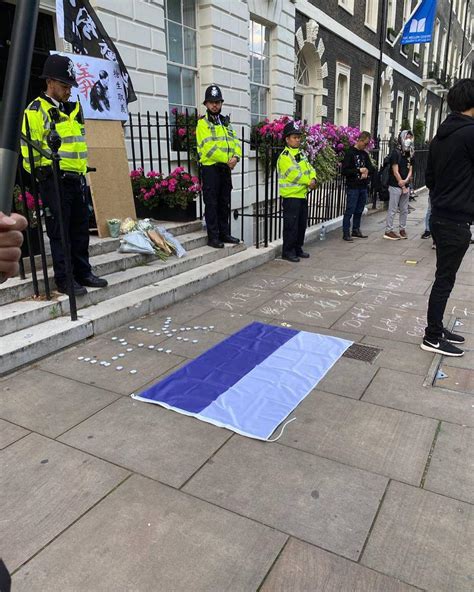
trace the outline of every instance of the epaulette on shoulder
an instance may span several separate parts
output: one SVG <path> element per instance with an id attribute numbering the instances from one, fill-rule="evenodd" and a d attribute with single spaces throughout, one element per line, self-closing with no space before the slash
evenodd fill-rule
<path id="1" fill-rule="evenodd" d="M 36 99 L 29 105 L 28 110 L 33 111 L 39 111 L 41 104 L 39 99 Z"/>
<path id="2" fill-rule="evenodd" d="M 284 154 L 284 156 L 288 156 L 289 154 L 288 150 L 286 149 L 281 153 L 282 157 Z"/>

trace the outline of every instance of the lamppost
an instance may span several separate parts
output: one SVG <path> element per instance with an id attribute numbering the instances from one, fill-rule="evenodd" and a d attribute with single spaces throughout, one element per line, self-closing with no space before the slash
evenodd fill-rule
<path id="1" fill-rule="evenodd" d="M 0 117 L 0 211 L 8 215 L 11 210 L 12 196 L 18 160 L 18 148 L 22 117 L 26 99 L 35 37 L 39 6 L 39 0 L 17 0 L 12 34 L 12 38 L 4 84 L 4 92 Z"/>
<path id="2" fill-rule="evenodd" d="M 376 89 L 375 114 L 374 131 L 373 135 L 375 141 L 376 140 L 379 132 L 378 128 L 379 124 L 380 97 L 381 89 L 381 80 L 383 64 L 383 51 L 386 32 L 387 14 L 387 0 L 383 0 L 382 5 L 382 11 L 381 28 L 379 38 L 379 58 L 377 66 L 377 72 Z"/>

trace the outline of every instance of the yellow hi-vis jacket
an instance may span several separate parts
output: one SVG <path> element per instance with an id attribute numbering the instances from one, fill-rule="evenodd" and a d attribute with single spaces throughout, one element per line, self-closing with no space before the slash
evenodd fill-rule
<path id="1" fill-rule="evenodd" d="M 62 112 L 46 99 L 40 96 L 29 105 L 24 113 L 22 132 L 27 136 L 26 125 L 26 118 L 28 118 L 31 138 L 38 147 L 50 152 L 47 139 L 51 129 L 51 123 L 55 120 L 56 130 L 60 137 L 62 142 L 58 153 L 61 158 L 60 163 L 60 169 L 64 171 L 85 174 L 87 170 L 87 147 L 82 113 L 80 103 L 76 103 L 70 114 Z M 52 165 L 52 161 L 44 157 L 37 151 L 33 149 L 34 168 Z M 26 142 L 21 140 L 21 151 L 23 158 L 23 166 L 30 173 L 30 167 L 28 146 Z"/>
<path id="2" fill-rule="evenodd" d="M 306 156 L 299 148 L 294 148 L 286 147 L 280 155 L 277 162 L 277 168 L 279 180 L 279 195 L 284 198 L 288 197 L 305 199 L 308 192 L 308 189 L 312 179 L 316 179 L 316 173 Z"/>
<path id="3" fill-rule="evenodd" d="M 198 120 L 196 131 L 197 150 L 199 156 L 200 164 L 204 166 L 210 166 L 219 163 L 227 163 L 234 155 L 240 159 L 242 153 L 240 143 L 235 132 L 230 124 L 226 125 L 213 123 L 206 114 L 204 117 Z M 223 117 L 219 116 L 219 121 L 222 121 Z"/>

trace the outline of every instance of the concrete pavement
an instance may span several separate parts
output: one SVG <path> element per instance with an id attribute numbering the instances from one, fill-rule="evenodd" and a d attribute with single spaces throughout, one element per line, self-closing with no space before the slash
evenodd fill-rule
<path id="1" fill-rule="evenodd" d="M 407 241 L 383 241 L 384 214 L 380 212 L 363 219 L 369 238 L 344 243 L 338 230 L 328 234 L 326 240 L 306 246 L 312 257 L 295 265 L 278 259 L 154 314 L 54 355 L 0 380 L 0 554 L 13 574 L 13 591 L 170 592 L 186 591 L 403 592 L 414 590 L 465 592 L 474 590 L 473 470 L 474 384 L 474 246 L 467 252 L 449 307 L 448 318 L 467 338 L 464 358 L 443 361 L 419 348 L 436 257 L 429 240 L 421 240 L 426 197 L 422 194 L 409 217 Z M 361 353 L 376 356 L 371 362 L 343 356 L 290 417 L 296 417 L 276 443 L 262 443 L 128 397 L 185 363 L 254 319 L 347 338 L 363 346 Z M 166 338 L 161 329 L 167 316 L 175 329 L 190 327 L 186 341 Z M 439 364 L 446 377 L 435 379 Z"/>

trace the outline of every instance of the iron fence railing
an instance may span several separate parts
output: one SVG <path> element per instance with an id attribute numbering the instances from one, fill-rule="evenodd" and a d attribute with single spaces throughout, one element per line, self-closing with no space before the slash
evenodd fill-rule
<path id="1" fill-rule="evenodd" d="M 26 116 L 26 134 L 21 134 L 21 143 L 28 149 L 28 162 L 31 173 L 27 173 L 23 166 L 23 159 L 20 155 L 17 173 L 17 179 L 23 199 L 16 204 L 13 200 L 13 210 L 27 218 L 28 224 L 25 234 L 27 257 L 35 297 L 41 297 L 43 290 L 45 296 L 49 301 L 52 297 L 48 267 L 48 257 L 44 238 L 45 218 L 45 209 L 42 205 L 38 181 L 38 171 L 35 165 L 35 158 L 42 157 L 52 162 L 49 172 L 53 179 L 56 194 L 59 198 L 58 213 L 61 237 L 62 248 L 65 255 L 66 280 L 69 296 L 69 305 L 71 320 L 77 320 L 77 308 L 73 285 L 74 281 L 72 267 L 69 236 L 64 224 L 63 207 L 64 203 L 59 151 L 61 141 L 53 122 L 48 141 L 50 150 L 43 150 L 31 137 L 28 119 Z M 22 257 L 20 261 L 20 279 L 26 279 L 25 261 Z M 27 192 L 33 196 L 33 208 L 28 207 Z M 33 245 L 37 243 L 39 250 L 39 262 Z M 38 262 L 43 276 L 41 281 L 39 276 Z"/>
<path id="2" fill-rule="evenodd" d="M 262 145 L 255 134 L 250 137 L 243 126 L 237 130 L 242 148 L 242 155 L 239 172 L 233 176 L 240 175 L 240 190 L 232 193 L 231 213 L 239 228 L 236 234 L 243 240 L 246 235 L 245 222 L 253 219 L 252 242 L 258 247 L 282 237 L 282 203 L 278 193 L 278 177 L 275 165 L 278 155 L 282 148 L 277 146 L 267 146 L 268 154 L 262 157 Z M 196 125 L 197 112 L 187 112 L 176 115 L 149 113 L 130 114 L 127 126 L 127 137 L 130 147 L 131 163 L 134 169 L 141 168 L 169 174 L 174 166 L 188 166 L 188 171 L 200 175 L 193 131 Z M 309 209 L 308 226 L 323 223 L 343 215 L 346 205 L 346 180 L 338 170 L 334 178 L 308 194 Z M 394 140 L 377 138 L 371 156 L 377 168 L 381 167 L 384 159 L 394 147 Z M 414 172 L 414 189 L 424 185 L 424 170 L 426 166 L 427 146 L 422 146 L 416 152 Z M 368 204 L 374 207 L 381 195 L 376 183 L 370 183 L 368 194 Z M 203 201 L 201 193 L 198 199 L 198 216 L 203 217 Z M 252 196 L 251 204 L 248 197 L 249 191 Z"/>

